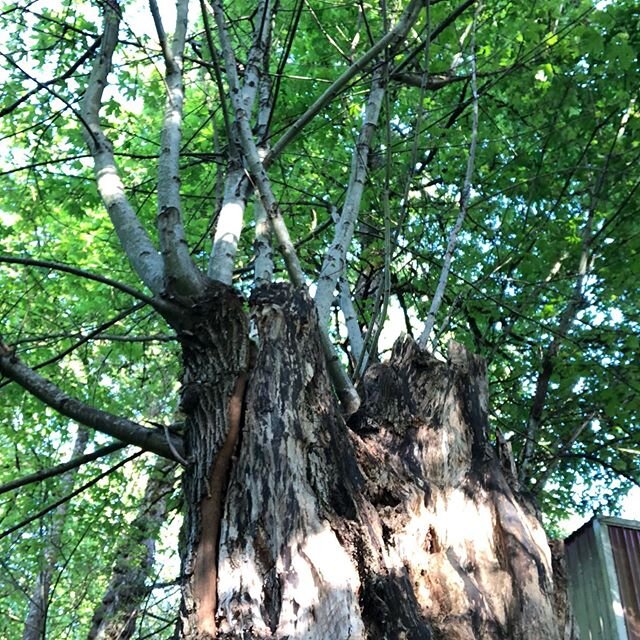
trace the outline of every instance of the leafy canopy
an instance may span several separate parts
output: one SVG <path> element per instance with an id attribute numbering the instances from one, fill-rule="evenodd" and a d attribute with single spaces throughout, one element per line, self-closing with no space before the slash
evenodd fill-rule
<path id="1" fill-rule="evenodd" d="M 640 471 L 639 251 L 640 121 L 640 11 L 632 0 L 611 3 L 502 0 L 480 7 L 473 29 L 474 5 L 440 0 L 422 12 L 401 48 L 369 65 L 329 102 L 275 161 L 268 174 L 309 283 L 315 282 L 334 229 L 332 213 L 342 206 L 373 72 L 381 65 L 386 91 L 374 140 L 360 214 L 345 273 L 364 333 L 376 337 L 384 309 L 400 320 L 396 329 L 418 337 L 439 277 L 449 233 L 458 214 L 472 131 L 472 59 L 477 67 L 479 125 L 469 210 L 460 233 L 432 348 L 440 351 L 452 337 L 488 359 L 492 425 L 510 441 L 517 461 L 527 457 L 527 438 L 534 440 L 524 483 L 537 495 L 551 528 L 567 513 L 616 508 Z M 60 2 L 6 2 L 0 12 L 3 90 L 0 96 L 0 254 L 2 340 L 24 360 L 78 399 L 136 420 L 174 421 L 180 353 L 171 329 L 152 309 L 118 289 L 44 264 L 19 264 L 15 258 L 63 263 L 143 290 L 123 253 L 99 196 L 79 119 L 80 103 L 102 31 L 100 5 L 68 0 Z M 274 143 L 313 101 L 387 30 L 402 10 L 401 3 L 282 0 L 275 14 L 268 72 L 273 105 L 268 140 Z M 135 212 L 151 233 L 155 227 L 157 166 L 165 96 L 164 64 L 145 4 L 122 2 L 124 18 L 101 116 Z M 232 144 L 223 120 L 230 107 L 225 76 L 216 78 L 219 61 L 209 48 L 199 7 L 193 3 L 185 57 L 185 100 L 180 166 L 184 226 L 195 263 L 206 270 Z M 130 521 L 137 499 L 122 488 L 146 465 L 138 462 L 86 491 L 75 503 L 62 541 L 71 563 L 60 570 L 60 590 L 79 589 L 52 623 L 62 629 L 92 614 L 82 603 L 96 600 L 109 577 L 111 538 Z M 1 380 L 0 480 L 52 466 L 69 455 L 73 432 L 66 420 L 6 380 Z M 45 518 L 2 540 L 3 573 L 27 591 L 35 572 Z M 56 496 L 55 478 L 4 497 L 0 514 L 6 530 Z M 253 288 L 254 201 L 250 201 L 236 261 L 233 284 L 246 295 Z M 255 20 L 254 4 L 242 1 L 225 7 L 242 74 Z M 332 332 L 352 370 L 342 317 L 336 308 Z M 81 472 L 91 477 L 127 455 L 122 452 Z M 76 579 L 99 556 L 93 581 L 81 588 Z M 18 597 L 2 588 L 3 609 L 19 611 Z M 275 252 L 275 279 L 288 279 L 283 261 Z M 545 379 L 547 384 L 539 416 L 535 400 Z M 383 357 L 389 345 L 381 342 L 371 357 Z"/>

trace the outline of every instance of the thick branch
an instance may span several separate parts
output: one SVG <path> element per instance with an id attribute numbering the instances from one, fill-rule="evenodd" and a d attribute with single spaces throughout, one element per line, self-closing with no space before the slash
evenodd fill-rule
<path id="1" fill-rule="evenodd" d="M 16 382 L 34 396 L 63 415 L 83 425 L 111 436 L 125 443 L 134 445 L 169 459 L 176 459 L 166 436 L 158 430 L 149 429 L 129 420 L 90 406 L 69 395 L 52 382 L 41 376 L 18 360 L 5 346 L 0 344 L 0 373 Z M 171 446 L 182 456 L 185 454 L 182 438 L 170 434 Z"/>
<path id="2" fill-rule="evenodd" d="M 149 0 L 150 7 L 165 62 L 166 99 L 158 165 L 158 229 L 161 251 L 164 261 L 166 284 L 172 289 L 183 295 L 196 294 L 201 290 L 201 275 L 191 257 L 183 228 L 180 192 L 179 166 L 184 98 L 183 73 L 183 59 L 188 19 L 188 0 L 179 0 L 176 5 L 176 27 L 170 48 L 162 24 L 156 0 Z"/>
<path id="3" fill-rule="evenodd" d="M 272 282 L 274 269 L 271 230 L 267 213 L 260 198 L 256 197 L 254 205 L 255 231 L 254 250 L 255 257 L 254 272 L 254 281 L 256 286 L 266 285 Z M 256 136 L 261 144 L 268 139 L 269 125 L 273 109 L 273 104 L 271 98 L 271 83 L 268 74 L 268 65 L 265 60 L 265 69 L 260 81 Z"/>
<path id="4" fill-rule="evenodd" d="M 362 360 L 364 347 L 364 338 L 358 320 L 357 312 L 353 303 L 352 295 L 347 278 L 343 275 L 339 280 L 337 285 L 338 289 L 338 301 L 344 316 L 348 336 L 351 355 L 354 365 Z"/>
<path id="5" fill-rule="evenodd" d="M 255 228 L 254 255 L 255 253 L 254 272 L 254 280 L 256 286 L 269 285 L 272 281 L 274 269 L 272 244 L 271 243 L 271 231 L 267 214 L 263 204 L 258 196 L 254 204 Z"/>
<path id="6" fill-rule="evenodd" d="M 125 253 L 136 272 L 147 286 L 156 294 L 161 293 L 164 287 L 164 272 L 162 259 L 125 195 L 125 190 L 115 160 L 111 143 L 106 137 L 100 124 L 99 111 L 101 107 L 103 92 L 107 84 L 107 79 L 118 38 L 119 17 L 116 11 L 105 3 L 104 30 L 99 54 L 95 60 L 82 103 L 83 136 L 94 160 L 94 168 L 98 189 Z"/>
<path id="7" fill-rule="evenodd" d="M 227 285 L 231 285 L 238 244 L 243 225 L 243 221 L 249 190 L 244 168 L 232 168 L 226 176 L 222 206 L 219 212 L 208 270 L 208 276 L 212 279 Z"/>

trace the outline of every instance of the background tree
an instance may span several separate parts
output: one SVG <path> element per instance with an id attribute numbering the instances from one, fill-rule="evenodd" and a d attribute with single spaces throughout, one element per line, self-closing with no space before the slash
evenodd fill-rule
<path id="1" fill-rule="evenodd" d="M 2 186 L 0 190 L 2 430 L 2 516 L 4 637 L 20 636 L 48 542 L 39 527 L 59 506 L 74 422 L 94 430 L 95 455 L 81 457 L 51 572 L 46 637 L 83 636 L 127 619 L 126 634 L 161 635 L 179 618 L 179 637 L 401 637 L 557 637 L 562 623 L 554 617 L 551 564 L 536 504 L 551 531 L 569 508 L 582 513 L 616 505 L 638 478 L 638 338 L 637 259 L 639 15 L 633 3 L 461 2 L 350 3 L 285 1 L 177 3 L 175 12 L 151 2 L 6 2 L 2 10 Z M 182 504 L 159 504 L 151 525 L 142 522 L 149 494 L 130 489 L 155 463 L 142 449 L 183 467 Z M 171 529 L 161 538 L 181 553 L 181 571 L 154 577 L 149 551 L 165 512 L 179 507 L 185 519 L 179 546 Z M 408 334 L 391 347 L 382 330 L 391 314 Z M 105 603 L 123 577 L 133 589 L 111 610 Z M 181 605 L 162 596 L 180 583 Z"/>

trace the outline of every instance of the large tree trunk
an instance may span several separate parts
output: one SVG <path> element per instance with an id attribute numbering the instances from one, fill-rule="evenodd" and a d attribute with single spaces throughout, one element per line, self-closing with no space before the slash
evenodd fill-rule
<path id="1" fill-rule="evenodd" d="M 278 638 L 322 640 L 355 638 L 560 640 L 560 630 L 553 610 L 554 594 L 550 549 L 535 510 L 513 490 L 487 438 L 487 393 L 484 363 L 454 344 L 448 363 L 421 352 L 410 339 L 399 340 L 388 363 L 370 366 L 362 382 L 363 408 L 345 424 L 330 388 L 321 349 L 314 305 L 304 294 L 285 284 L 263 287 L 251 297 L 251 311 L 258 333 L 258 349 L 250 370 L 246 317 L 238 300 L 218 292 L 193 315 L 190 328 L 182 331 L 185 360 L 184 404 L 193 463 L 188 467 L 186 488 L 190 506 L 185 529 L 184 584 L 180 634 L 182 638 Z"/>

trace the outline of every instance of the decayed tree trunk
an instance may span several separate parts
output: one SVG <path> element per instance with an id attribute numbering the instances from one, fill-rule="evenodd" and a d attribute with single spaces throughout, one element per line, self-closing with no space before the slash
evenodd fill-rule
<path id="1" fill-rule="evenodd" d="M 409 339 L 398 340 L 389 363 L 370 366 L 362 382 L 363 408 L 345 424 L 330 388 L 313 303 L 291 285 L 280 284 L 259 288 L 249 303 L 258 335 L 257 354 L 250 364 L 247 318 L 238 298 L 222 290 L 203 303 L 181 331 L 185 362 L 183 405 L 187 418 L 192 463 L 187 470 L 187 494 L 190 504 L 185 531 L 181 639 L 224 638 L 354 639 L 358 638 L 560 640 L 560 623 L 555 619 L 551 553 L 535 510 L 513 490 L 487 438 L 487 387 L 484 363 L 454 343 L 447 363 L 424 353 Z"/>

